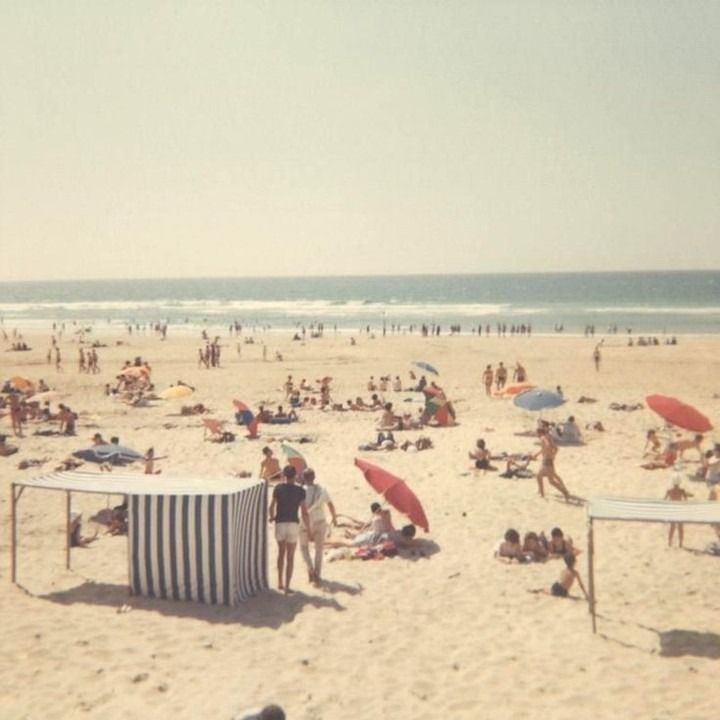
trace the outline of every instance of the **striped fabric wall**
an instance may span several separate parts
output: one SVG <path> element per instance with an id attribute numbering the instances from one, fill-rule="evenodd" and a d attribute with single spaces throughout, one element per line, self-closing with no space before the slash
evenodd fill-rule
<path id="1" fill-rule="evenodd" d="M 131 495 L 129 499 L 129 554 L 131 589 L 134 594 L 178 600 L 190 600 L 213 604 L 233 605 L 267 587 L 265 510 L 266 506 L 266 490 L 263 483 L 237 493 L 217 495 Z"/>

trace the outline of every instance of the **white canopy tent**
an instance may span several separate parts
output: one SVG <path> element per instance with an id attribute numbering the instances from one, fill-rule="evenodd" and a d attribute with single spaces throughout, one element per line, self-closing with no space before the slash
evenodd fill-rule
<path id="1" fill-rule="evenodd" d="M 267 492 L 264 482 L 231 478 L 189 478 L 117 473 L 60 472 L 12 483 L 11 526 L 12 582 L 17 581 L 17 504 L 26 487 L 66 492 L 66 567 L 70 569 L 71 494 L 75 492 L 125 495 L 128 499 L 128 567 L 130 592 L 139 595 L 233 605 L 267 587 Z"/>
<path id="2" fill-rule="evenodd" d="M 600 497 L 589 499 L 587 506 L 588 528 L 588 561 L 589 609 L 592 616 L 593 633 L 596 633 L 596 598 L 594 576 L 594 541 L 593 524 L 595 520 L 675 523 L 720 524 L 720 502 L 708 501 L 685 501 L 681 502 L 638 498 Z"/>

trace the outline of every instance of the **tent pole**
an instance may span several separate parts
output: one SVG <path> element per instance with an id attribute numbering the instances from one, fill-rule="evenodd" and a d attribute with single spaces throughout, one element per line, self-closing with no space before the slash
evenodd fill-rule
<path id="1" fill-rule="evenodd" d="M 588 574 L 589 596 L 589 611 L 592 616 L 592 625 L 593 633 L 596 633 L 596 618 L 595 595 L 594 568 L 594 544 L 593 519 L 589 517 L 588 526 Z"/>
<path id="2" fill-rule="evenodd" d="M 71 492 L 67 490 L 66 495 L 66 568 L 71 569 Z"/>
<path id="3" fill-rule="evenodd" d="M 16 584 L 17 556 L 16 537 L 17 539 L 16 526 L 17 514 L 16 507 L 19 496 L 16 496 L 16 484 L 12 482 L 11 489 L 12 493 L 11 514 L 11 581 Z"/>

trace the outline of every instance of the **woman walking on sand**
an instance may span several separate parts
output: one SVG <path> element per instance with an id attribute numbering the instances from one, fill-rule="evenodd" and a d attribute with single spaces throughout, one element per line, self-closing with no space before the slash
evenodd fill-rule
<path id="1" fill-rule="evenodd" d="M 549 483 L 558 489 L 563 495 L 567 502 L 571 496 L 560 476 L 556 473 L 554 462 L 558 449 L 545 428 L 540 428 L 536 431 L 540 440 L 541 447 L 534 457 L 542 456 L 541 465 L 536 477 L 540 496 L 544 498 L 544 487 L 543 481 L 546 476 Z"/>

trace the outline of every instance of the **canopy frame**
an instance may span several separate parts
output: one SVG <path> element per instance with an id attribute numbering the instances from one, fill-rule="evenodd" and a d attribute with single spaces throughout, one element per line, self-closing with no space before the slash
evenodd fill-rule
<path id="1" fill-rule="evenodd" d="M 593 634 L 597 632 L 596 602 L 596 588 L 594 572 L 594 557 L 595 549 L 593 524 L 595 520 L 604 520 L 620 522 L 675 523 L 702 524 L 720 523 L 720 503 L 711 501 L 686 501 L 682 502 L 640 498 L 597 497 L 589 500 L 587 506 L 588 582 L 588 610 L 591 617 Z"/>

